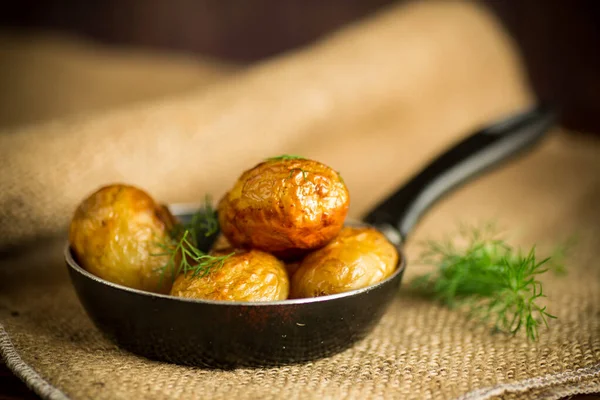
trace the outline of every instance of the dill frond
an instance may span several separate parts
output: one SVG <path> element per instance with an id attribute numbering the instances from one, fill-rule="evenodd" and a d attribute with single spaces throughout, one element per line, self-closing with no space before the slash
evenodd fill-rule
<path id="1" fill-rule="evenodd" d="M 467 242 L 463 246 L 456 244 L 457 240 L 425 241 L 419 263 L 436 267 L 434 272 L 422 275 L 413 280 L 412 285 L 423 293 L 450 307 L 468 306 L 471 316 L 486 322 L 491 322 L 496 330 L 514 335 L 524 328 L 529 339 L 538 340 L 538 329 L 541 324 L 548 325 L 547 320 L 556 318 L 537 302 L 544 297 L 542 285 L 538 278 L 550 268 L 550 258 L 538 260 L 535 247 L 526 253 L 513 248 L 504 240 L 495 235 L 493 226 L 489 225 L 481 229 L 463 226 L 459 231 L 459 239 Z M 553 265 L 554 270 L 564 271 L 564 265 Z"/>
<path id="2" fill-rule="evenodd" d="M 193 277 L 204 277 L 211 273 L 214 269 L 222 267 L 223 263 L 234 253 L 225 255 L 213 256 L 201 250 L 202 236 L 207 237 L 215 235 L 219 229 L 217 214 L 212 205 L 211 198 L 207 195 L 205 199 L 205 205 L 192 216 L 189 223 L 179 223 L 174 226 L 167 239 L 155 244 L 162 250 L 152 256 L 168 256 L 167 262 L 161 267 L 161 282 L 165 275 L 170 275 L 173 280 L 179 275 L 191 273 Z"/>
<path id="3" fill-rule="evenodd" d="M 306 158 L 301 156 L 295 155 L 291 155 L 286 154 L 282 155 L 268 158 L 267 157 L 266 161 L 276 161 L 289 160 L 300 159 L 304 159 Z"/>

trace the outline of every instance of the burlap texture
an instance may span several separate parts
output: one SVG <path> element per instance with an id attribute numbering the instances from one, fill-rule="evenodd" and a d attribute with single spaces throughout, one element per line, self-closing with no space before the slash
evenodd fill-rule
<path id="1" fill-rule="evenodd" d="M 208 190 L 218 199 L 241 171 L 261 158 L 284 152 L 297 151 L 336 166 L 355 195 L 351 207 L 354 213 L 365 210 L 417 168 L 424 158 L 431 156 L 467 130 L 492 118 L 520 108 L 530 100 L 519 61 L 508 39 L 489 16 L 474 6 L 460 3 L 427 3 L 391 10 L 361 24 L 357 24 L 308 48 L 264 63 L 215 85 L 166 101 L 155 101 L 96 115 L 59 120 L 18 130 L 0 131 L 0 172 L 0 224 L 5 228 L 0 237 L 0 247 L 54 233 L 66 224 L 75 205 L 88 193 L 106 182 L 124 180 L 145 188 L 155 196 L 169 202 L 198 201 Z"/>
<path id="2" fill-rule="evenodd" d="M 0 32 L 0 117 L 0 129 L 15 128 L 23 124 L 34 124 L 47 120 L 92 113 L 150 99 L 161 99 L 194 89 L 206 87 L 238 69 L 227 63 L 211 59 L 200 59 L 165 53 L 151 53 L 139 50 L 121 50 L 46 32 L 29 33 L 5 30 Z"/>
<path id="3" fill-rule="evenodd" d="M 557 131 L 534 153 L 463 188 L 440 203 L 426 215 L 407 245 L 409 264 L 402 291 L 380 324 L 368 338 L 339 355 L 311 363 L 280 368 L 213 371 L 152 362 L 125 352 L 103 339 L 87 318 L 72 289 L 60 254 L 65 236 L 36 242 L 35 247 L 5 256 L 0 265 L 0 317 L 6 333 L 0 332 L 2 352 L 9 365 L 44 397 L 99 398 L 319 398 L 492 398 L 559 398 L 575 393 L 600 392 L 600 270 L 597 259 L 600 252 L 600 143 Z M 166 102 L 156 102 L 91 117 L 69 119 L 0 134 L 2 245 L 26 244 L 28 240 L 61 232 L 73 207 L 85 193 L 105 182 L 121 179 L 147 187 L 157 198 L 167 201 L 197 201 L 207 191 L 219 196 L 241 170 L 266 155 L 290 151 L 324 160 L 341 171 L 352 192 L 353 216 L 369 208 L 422 165 L 430 157 L 479 124 L 530 103 L 530 95 L 511 44 L 488 14 L 468 3 L 428 3 L 392 9 L 309 48 L 260 65 L 201 92 Z M 466 320 L 462 313 L 447 309 L 412 294 L 406 284 L 424 268 L 409 263 L 418 256 L 418 240 L 452 231 L 457 221 L 476 222 L 493 218 L 508 229 L 514 243 L 537 244 L 542 253 L 574 233 L 580 238 L 573 255 L 567 260 L 568 276 L 544 276 L 549 310 L 559 316 L 534 344 L 520 336 L 491 335 L 488 328 Z"/>

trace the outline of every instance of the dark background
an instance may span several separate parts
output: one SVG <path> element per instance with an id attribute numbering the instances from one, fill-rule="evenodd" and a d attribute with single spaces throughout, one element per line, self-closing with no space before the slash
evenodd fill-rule
<path id="1" fill-rule="evenodd" d="M 214 56 L 242 63 L 253 62 L 307 44 L 326 33 L 399 0 L 226 0 L 109 0 L 102 1 L 58 0 L 22 0 L 3 5 L 0 14 L 0 27 L 35 28 L 51 29 L 76 34 L 102 42 L 180 51 L 189 53 Z M 540 98 L 550 100 L 560 109 L 562 124 L 570 129 L 600 134 L 600 94 L 600 2 L 593 0 L 480 0 L 501 19 L 520 47 L 527 65 L 532 83 Z"/>
<path id="2" fill-rule="evenodd" d="M 107 0 L 103 1 L 59 0 L 23 0 L 1 5 L 0 28 L 41 29 L 70 33 L 105 43 L 127 45 L 156 49 L 165 49 L 221 58 L 240 63 L 251 63 L 308 43 L 331 31 L 394 2 L 390 0 L 173 0 Z M 600 1 L 593 0 L 480 0 L 500 18 L 520 48 L 528 69 L 531 81 L 539 97 L 553 102 L 561 110 L 561 125 L 574 130 L 600 135 L 600 76 Z M 0 363 L 0 400 L 34 396 Z M 578 398 L 600 398 L 593 395 Z"/>

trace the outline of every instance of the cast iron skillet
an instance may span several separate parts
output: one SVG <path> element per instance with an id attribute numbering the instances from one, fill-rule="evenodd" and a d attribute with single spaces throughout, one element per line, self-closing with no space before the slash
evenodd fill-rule
<path id="1" fill-rule="evenodd" d="M 553 115 L 546 107 L 538 106 L 528 111 L 497 123 L 470 136 L 436 159 L 398 191 L 365 216 L 363 224 L 370 224 L 381 230 L 397 247 L 400 257 L 396 272 L 386 280 L 370 287 L 341 294 L 315 298 L 256 303 L 193 300 L 150 293 L 121 286 L 101 279 L 87 272 L 76 263 L 68 245 L 65 250 L 65 257 L 71 279 L 80 300 L 92 321 L 106 336 L 123 348 L 151 359 L 196 366 L 224 368 L 270 366 L 310 361 L 338 353 L 366 336 L 378 322 L 398 292 L 406 262 L 401 246 L 404 240 L 423 212 L 444 194 L 490 167 L 528 148 L 540 139 L 553 122 Z M 184 206 L 173 206 L 172 211 L 184 220 L 197 210 Z"/>

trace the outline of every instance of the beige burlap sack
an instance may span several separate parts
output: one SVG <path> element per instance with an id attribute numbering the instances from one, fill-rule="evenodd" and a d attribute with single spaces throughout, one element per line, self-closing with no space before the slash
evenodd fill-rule
<path id="1" fill-rule="evenodd" d="M 93 116 L 59 120 L 46 124 L 1 133 L 0 184 L 0 223 L 7 228 L 0 235 L 0 247 L 54 233 L 66 224 L 74 206 L 88 193 L 107 181 L 127 181 L 145 188 L 155 196 L 169 202 L 198 201 L 208 191 L 218 198 L 243 169 L 265 156 L 295 150 L 330 163 L 343 172 L 350 189 L 354 192 L 364 191 L 368 196 L 355 195 L 352 204 L 354 212 L 364 210 L 416 168 L 424 157 L 430 156 L 469 129 L 492 118 L 520 108 L 530 100 L 520 65 L 510 44 L 492 20 L 472 5 L 442 2 L 395 9 L 352 27 L 309 48 L 265 63 L 214 86 L 168 101 L 158 101 Z"/>
<path id="2" fill-rule="evenodd" d="M 15 128 L 22 124 L 33 124 L 49 119 L 55 119 L 73 115 L 95 112 L 153 98 L 157 99 L 208 86 L 238 69 L 226 63 L 210 59 L 199 60 L 172 54 L 158 54 L 129 50 L 125 51 L 45 32 L 27 33 L 19 31 L 1 31 L 0 39 L 0 128 Z"/>
<path id="3" fill-rule="evenodd" d="M 159 101 L 88 117 L 72 118 L 0 134 L 2 246 L 28 246 L 24 252 L 5 255 L 0 266 L 0 346 L 9 366 L 43 397 L 52 398 L 306 398 L 490 398 L 495 396 L 526 398 L 559 398 L 573 393 L 600 392 L 600 269 L 596 258 L 600 252 L 600 178 L 599 143 L 557 131 L 534 153 L 465 187 L 440 203 L 425 217 L 407 246 L 409 261 L 417 257 L 419 239 L 450 232 L 458 221 L 471 222 L 493 219 L 508 228 L 514 242 L 547 250 L 574 233 L 580 238 L 574 254 L 568 260 L 568 276 L 544 276 L 549 310 L 559 316 L 534 344 L 522 336 L 491 335 L 488 328 L 466 320 L 464 315 L 413 295 L 406 283 L 424 270 L 410 264 L 399 296 L 373 334 L 352 348 L 333 357 L 301 365 L 259 370 L 214 371 L 153 362 L 124 352 L 102 338 L 83 311 L 68 280 L 60 253 L 65 237 L 60 235 L 77 201 L 100 184 L 120 180 L 138 184 L 163 201 L 199 201 L 207 191 L 219 197 L 241 171 L 266 156 L 287 152 L 318 158 L 340 170 L 352 193 L 352 213 L 356 216 L 375 204 L 439 151 L 480 124 L 528 105 L 532 100 L 512 45 L 490 15 L 470 3 L 429 2 L 393 8 L 307 48 L 269 61 L 204 90 L 167 101 Z"/>

